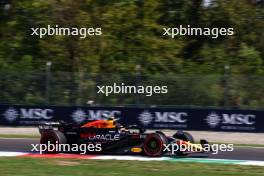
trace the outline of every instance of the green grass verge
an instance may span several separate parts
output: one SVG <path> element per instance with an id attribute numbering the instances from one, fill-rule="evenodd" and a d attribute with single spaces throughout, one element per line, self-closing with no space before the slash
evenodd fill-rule
<path id="1" fill-rule="evenodd" d="M 127 161 L 105 160 L 89 160 L 67 159 L 53 159 L 27 158 L 21 157 L 17 158 L 3 157 L 0 160 L 0 176 L 54 176 L 52 175 L 60 176 L 162 176 L 171 176 L 175 175 L 180 176 L 185 176 L 189 175 L 196 176 L 264 176 L 264 167 L 231 165 L 211 164 L 188 163 L 164 161 L 153 161 L 149 162 L 139 161 Z"/>

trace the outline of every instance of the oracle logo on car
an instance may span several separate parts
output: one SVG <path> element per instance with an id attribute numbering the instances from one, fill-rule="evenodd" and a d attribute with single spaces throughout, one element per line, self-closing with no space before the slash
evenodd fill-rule
<path id="1" fill-rule="evenodd" d="M 80 137 L 84 139 L 94 140 L 101 141 L 113 141 L 118 140 L 120 139 L 120 135 L 118 134 L 103 134 L 87 133 L 83 133 L 79 135 L 81 136 Z"/>

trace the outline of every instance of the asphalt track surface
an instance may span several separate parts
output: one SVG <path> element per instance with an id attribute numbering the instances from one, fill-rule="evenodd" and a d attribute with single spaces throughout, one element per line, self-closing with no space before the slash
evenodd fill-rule
<path id="1" fill-rule="evenodd" d="M 222 159 L 243 160 L 247 160 L 264 161 L 264 147 L 234 147 L 234 150 L 231 152 L 220 152 L 217 154 L 194 154 L 188 155 L 188 158 L 203 158 Z M 17 152 L 23 152 L 30 153 L 32 148 L 31 144 L 38 144 L 39 140 L 38 139 L 20 138 L 0 138 L 0 151 Z"/>

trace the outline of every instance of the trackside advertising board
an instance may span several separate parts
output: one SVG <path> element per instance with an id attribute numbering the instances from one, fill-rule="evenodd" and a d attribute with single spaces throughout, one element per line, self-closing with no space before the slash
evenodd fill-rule
<path id="1" fill-rule="evenodd" d="M 81 124 L 87 121 L 93 120 L 106 119 L 112 116 L 116 118 L 121 123 L 125 125 L 136 125 L 148 129 L 171 129 L 180 130 L 178 129 L 187 130 L 210 131 L 222 131 L 245 132 L 264 132 L 264 111 L 250 110 L 232 110 L 210 109 L 189 109 L 167 108 L 138 108 L 116 107 L 74 107 L 52 106 L 33 106 L 1 105 L 0 108 L 0 126 L 36 126 L 45 122 L 58 121 L 62 120 L 66 122 Z"/>

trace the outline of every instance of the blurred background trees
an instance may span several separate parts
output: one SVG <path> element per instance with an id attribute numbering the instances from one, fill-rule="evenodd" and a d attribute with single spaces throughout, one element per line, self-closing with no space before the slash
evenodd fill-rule
<path id="1" fill-rule="evenodd" d="M 264 12 L 263 0 L 195 0 L 191 1 L 187 0 L 80 0 L 73 1 L 51 0 L 0 0 L 0 103 L 31 104 L 50 104 L 83 105 L 89 100 L 94 100 L 97 104 L 120 105 L 129 104 L 203 106 L 253 108 L 264 108 Z M 112 95 L 108 97 L 96 94 L 96 85 L 110 84 L 114 82 L 133 84 L 142 84 L 169 85 L 169 91 L 168 95 L 155 95 L 151 97 L 128 95 Z M 201 36 L 180 36 L 174 39 L 163 36 L 163 27 L 176 27 L 180 25 L 190 25 L 194 27 L 233 27 L 235 32 L 234 36 L 221 36 L 217 39 Z M 62 27 L 102 27 L 103 36 L 92 36 L 82 39 L 77 36 L 47 36 L 42 39 L 30 35 L 32 27 L 44 27 L 48 25 L 55 26 L 56 24 Z M 52 63 L 48 67 L 47 63 Z"/>

